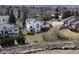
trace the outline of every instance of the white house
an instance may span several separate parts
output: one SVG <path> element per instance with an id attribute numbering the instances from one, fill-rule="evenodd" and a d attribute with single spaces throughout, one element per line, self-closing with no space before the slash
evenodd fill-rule
<path id="1" fill-rule="evenodd" d="M 28 19 L 26 19 L 26 27 L 29 32 L 41 32 L 43 28 L 49 28 L 50 27 L 48 23 L 46 23 L 43 21 L 37 21 L 36 19 L 30 18 Z"/>
<path id="2" fill-rule="evenodd" d="M 16 25 L 12 24 L 2 23 L 0 23 L 0 37 L 10 36 L 13 37 L 18 37 L 19 35 L 19 29 Z"/>

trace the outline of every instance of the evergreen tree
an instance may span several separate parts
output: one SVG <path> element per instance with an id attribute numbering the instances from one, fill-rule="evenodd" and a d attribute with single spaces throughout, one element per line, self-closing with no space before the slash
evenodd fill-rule
<path id="1" fill-rule="evenodd" d="M 20 11 L 18 9 L 18 17 L 20 20 Z"/>
<path id="2" fill-rule="evenodd" d="M 26 23 L 25 22 L 27 17 L 25 12 L 24 14 L 22 26 L 23 24 L 24 28 Z"/>
<path id="3" fill-rule="evenodd" d="M 71 14 L 71 16 L 74 16 L 74 11 L 72 11 Z"/>
<path id="4" fill-rule="evenodd" d="M 56 13 L 54 18 L 57 19 L 59 18 L 59 14 L 57 13 Z"/>
<path id="5" fill-rule="evenodd" d="M 25 26 L 26 22 L 25 24 L 26 19 L 25 21 L 24 19 L 22 24 L 25 28 Z"/>
<path id="6" fill-rule="evenodd" d="M 14 15 L 12 10 L 9 17 L 9 23 L 14 24 L 16 24 L 16 20 Z"/>
<path id="7" fill-rule="evenodd" d="M 71 16 L 74 14 L 69 10 L 64 12 L 63 13 L 62 17 L 63 19 Z"/>

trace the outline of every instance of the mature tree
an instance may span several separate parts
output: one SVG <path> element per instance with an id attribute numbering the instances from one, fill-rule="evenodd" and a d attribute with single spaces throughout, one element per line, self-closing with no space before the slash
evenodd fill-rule
<path id="1" fill-rule="evenodd" d="M 23 23 L 22 24 L 25 28 L 25 24 L 27 23 L 25 23 L 27 16 L 25 12 L 23 16 Z"/>
<path id="2" fill-rule="evenodd" d="M 25 28 L 26 21 L 27 20 L 23 20 L 22 24 Z"/>
<path id="3" fill-rule="evenodd" d="M 59 12 L 58 8 L 56 8 L 55 11 L 58 12 Z"/>
<path id="4" fill-rule="evenodd" d="M 71 16 L 74 16 L 74 11 L 71 11 Z"/>
<path id="5" fill-rule="evenodd" d="M 18 17 L 20 20 L 20 11 L 18 9 Z"/>
<path id="6" fill-rule="evenodd" d="M 77 10 L 75 13 L 75 16 L 79 16 L 79 14 Z"/>
<path id="7" fill-rule="evenodd" d="M 64 12 L 63 13 L 62 17 L 63 19 L 66 18 L 72 16 L 72 12 L 69 10 Z"/>
<path id="8" fill-rule="evenodd" d="M 16 20 L 14 15 L 12 10 L 9 17 L 9 23 L 14 24 L 16 24 Z"/>
<path id="9" fill-rule="evenodd" d="M 57 13 L 56 13 L 54 18 L 57 19 L 59 18 L 59 14 Z"/>

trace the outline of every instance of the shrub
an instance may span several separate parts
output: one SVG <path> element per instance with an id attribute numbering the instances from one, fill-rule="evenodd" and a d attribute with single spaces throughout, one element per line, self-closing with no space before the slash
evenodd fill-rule
<path id="1" fill-rule="evenodd" d="M 20 33 L 19 37 L 16 38 L 16 39 L 19 45 L 20 44 L 25 44 L 25 37 L 24 39 L 25 36 L 22 32 L 21 30 L 20 32 L 19 35 Z"/>
<path id="2" fill-rule="evenodd" d="M 27 35 L 34 35 L 34 32 L 28 32 Z"/>
<path id="3" fill-rule="evenodd" d="M 14 44 L 14 38 L 6 37 L 4 37 L 4 38 L 0 40 L 0 45 L 4 47 L 9 46 L 13 46 Z"/>
<path id="4" fill-rule="evenodd" d="M 45 42 L 46 41 L 50 41 L 50 42 L 54 41 L 58 39 L 57 34 L 58 34 L 58 30 L 54 29 L 51 29 L 51 30 L 43 34 L 42 36 Z"/>
<path id="5" fill-rule="evenodd" d="M 54 28 L 49 31 L 43 34 L 42 35 L 43 40 L 46 41 L 52 42 L 56 41 L 60 41 L 61 40 L 62 41 L 67 40 L 69 39 L 61 34 L 60 33 L 58 28 Z"/>
<path id="6" fill-rule="evenodd" d="M 7 41 L 7 45 L 9 46 L 13 46 L 14 44 L 14 40 L 16 39 L 12 38 L 8 38 Z"/>

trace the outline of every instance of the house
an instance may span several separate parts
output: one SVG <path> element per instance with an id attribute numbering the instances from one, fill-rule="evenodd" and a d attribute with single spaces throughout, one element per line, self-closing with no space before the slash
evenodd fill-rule
<path id="1" fill-rule="evenodd" d="M 11 24 L 8 23 L 9 18 L 8 14 L 7 16 L 0 16 L 0 39 L 2 37 L 9 36 L 14 37 L 18 37 L 19 35 L 19 29 L 17 25 Z"/>
<path id="2" fill-rule="evenodd" d="M 45 28 L 49 28 L 51 26 L 49 24 L 43 21 L 39 21 L 35 19 L 31 18 L 27 19 L 26 20 L 26 27 L 29 32 L 40 32 Z"/>
<path id="3" fill-rule="evenodd" d="M 7 36 L 12 37 L 18 37 L 19 35 L 19 29 L 16 25 L 12 24 L 2 23 L 0 23 L 0 38 L 3 37 Z"/>
<path id="4" fill-rule="evenodd" d="M 77 16 L 73 16 L 68 18 L 66 18 L 68 19 L 64 21 L 64 26 L 70 29 L 71 30 L 79 32 L 79 17 Z"/>

